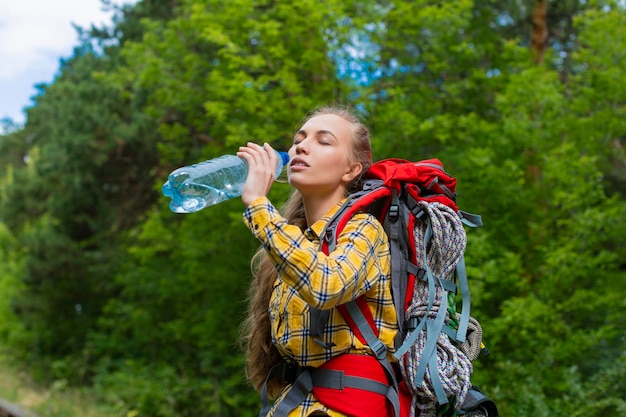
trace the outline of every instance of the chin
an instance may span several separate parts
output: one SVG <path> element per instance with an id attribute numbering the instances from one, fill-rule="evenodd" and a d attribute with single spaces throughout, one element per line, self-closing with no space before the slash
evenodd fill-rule
<path id="1" fill-rule="evenodd" d="M 296 180 L 290 178 L 288 181 L 289 185 L 299 191 L 301 194 L 306 193 L 306 190 L 311 189 L 315 189 L 318 187 L 314 184 L 309 184 Z"/>

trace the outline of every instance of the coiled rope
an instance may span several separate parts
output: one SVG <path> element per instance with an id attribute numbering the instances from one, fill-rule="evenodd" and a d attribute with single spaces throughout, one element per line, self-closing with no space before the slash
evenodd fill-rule
<path id="1" fill-rule="evenodd" d="M 424 268 L 427 263 L 433 275 L 442 280 L 453 280 L 456 264 L 462 259 L 466 244 L 466 236 L 461 219 L 457 213 L 443 204 L 419 202 L 420 207 L 426 211 L 428 220 L 419 222 L 414 231 L 418 257 L 418 267 Z M 431 376 L 433 368 L 421 375 L 417 375 L 426 345 L 428 328 L 422 327 L 415 341 L 400 362 L 401 370 L 413 397 L 410 417 L 436 417 L 438 403 Z M 473 368 L 470 358 L 459 348 L 454 345 L 446 334 L 439 333 L 435 351 L 437 372 L 447 398 L 454 397 L 457 409 L 461 406 L 471 385 L 470 378 Z M 429 310 L 429 283 L 417 280 L 411 305 L 407 310 L 406 319 L 415 318 L 419 320 L 434 319 L 443 303 L 447 308 L 447 298 L 444 303 L 444 292 L 440 286 L 435 287 L 434 300 Z M 429 221 L 432 231 L 432 235 L 425 249 L 425 239 Z M 451 322 L 450 311 L 446 311 L 445 326 Z M 426 253 L 426 261 L 422 255 Z M 452 322 L 458 318 L 453 316 Z"/>

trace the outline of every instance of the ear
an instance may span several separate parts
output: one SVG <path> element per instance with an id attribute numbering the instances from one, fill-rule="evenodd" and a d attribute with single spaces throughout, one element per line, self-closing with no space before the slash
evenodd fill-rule
<path id="1" fill-rule="evenodd" d="M 363 169 L 363 167 L 361 163 L 356 162 L 351 164 L 346 172 L 343 176 L 342 179 L 345 183 L 349 183 L 355 178 L 359 175 L 360 175 Z"/>

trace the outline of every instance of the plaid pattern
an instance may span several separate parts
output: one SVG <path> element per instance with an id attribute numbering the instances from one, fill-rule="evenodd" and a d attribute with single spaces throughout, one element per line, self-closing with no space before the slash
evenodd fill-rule
<path id="1" fill-rule="evenodd" d="M 346 225 L 339 237 L 334 251 L 327 256 L 320 249 L 320 234 L 331 217 L 341 207 L 342 201 L 303 233 L 298 227 L 288 224 L 267 198 L 261 197 L 250 204 L 244 213 L 244 223 L 262 243 L 278 272 L 269 307 L 273 341 L 283 357 L 300 365 L 317 367 L 329 359 L 343 353 L 372 354 L 371 350 L 357 339 L 336 309 L 331 308 L 365 295 L 380 333 L 379 337 L 388 348 L 389 359 L 393 360 L 393 340 L 398 330 L 395 311 L 390 290 L 390 256 L 388 239 L 381 225 L 373 216 L 364 213 L 355 215 Z M 320 344 L 314 340 L 310 335 L 310 306 L 320 309 L 332 309 Z M 329 410 L 309 395 L 308 400 L 291 413 L 289 417 L 306 416 L 317 410 L 324 411 L 332 417 L 344 415 Z"/>

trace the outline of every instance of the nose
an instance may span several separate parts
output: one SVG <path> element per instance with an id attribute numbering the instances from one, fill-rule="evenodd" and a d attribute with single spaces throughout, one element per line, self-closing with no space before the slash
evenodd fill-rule
<path id="1" fill-rule="evenodd" d="M 306 139 L 303 139 L 305 140 L 301 140 L 298 144 L 295 145 L 295 151 L 297 155 L 300 154 L 307 154 L 308 152 L 308 147 L 307 143 L 308 143 Z"/>

